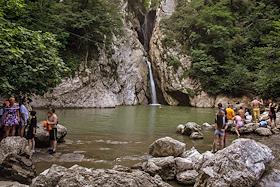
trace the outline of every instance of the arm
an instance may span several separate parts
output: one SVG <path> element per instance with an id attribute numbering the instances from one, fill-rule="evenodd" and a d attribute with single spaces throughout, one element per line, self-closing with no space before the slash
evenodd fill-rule
<path id="1" fill-rule="evenodd" d="M 58 121 L 57 117 L 53 117 L 52 119 L 54 120 L 52 121 L 47 120 L 48 124 L 52 125 L 56 125 Z"/>

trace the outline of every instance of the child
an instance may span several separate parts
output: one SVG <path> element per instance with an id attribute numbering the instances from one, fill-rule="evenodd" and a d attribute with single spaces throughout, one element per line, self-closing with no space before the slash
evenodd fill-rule
<path id="1" fill-rule="evenodd" d="M 238 136 L 239 138 L 240 136 L 239 129 L 244 126 L 244 124 L 243 120 L 240 115 L 236 115 L 233 119 L 236 126 L 235 125 L 235 130 Z"/>
<path id="2" fill-rule="evenodd" d="M 224 148 L 224 144 L 225 128 L 225 112 L 221 109 L 223 108 L 219 108 L 219 110 L 216 116 L 216 120 L 215 118 L 216 123 L 214 135 L 215 137 L 213 144 L 212 152 L 216 153 L 217 149 L 221 149 Z"/>
<path id="3" fill-rule="evenodd" d="M 27 127 L 27 131 L 26 138 L 28 141 L 29 146 L 30 150 L 31 153 L 35 153 L 35 142 L 34 138 L 36 133 L 37 122 L 36 111 L 32 111 L 30 112 L 31 118 L 31 119 Z"/>

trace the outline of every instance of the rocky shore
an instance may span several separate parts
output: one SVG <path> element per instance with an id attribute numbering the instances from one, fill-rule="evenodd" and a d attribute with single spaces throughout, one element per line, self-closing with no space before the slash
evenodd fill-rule
<path id="1" fill-rule="evenodd" d="M 16 186 L 72 186 L 133 186 L 169 187 L 168 181 L 176 181 L 184 185 L 203 186 L 223 186 L 227 187 L 234 186 L 253 186 L 264 187 L 268 185 L 272 186 L 279 185 L 280 180 L 279 177 L 280 170 L 273 165 L 275 158 L 270 147 L 250 139 L 238 139 L 232 142 L 232 144 L 214 154 L 208 151 L 200 153 L 194 148 L 186 151 L 186 144 L 169 137 L 160 138 L 151 144 L 149 148 L 149 152 L 150 156 L 144 161 L 137 164 L 130 168 L 118 165 L 116 165 L 111 169 L 99 169 L 87 168 L 77 165 L 68 168 L 58 165 L 54 165 L 37 176 L 34 164 L 27 151 L 27 143 L 25 139 L 18 137 L 9 137 L 1 141 L 0 160 L 0 168 L 1 180 L 5 180 L 5 182 L 0 182 L 0 184 Z M 17 181 L 18 183 L 7 181 Z"/>

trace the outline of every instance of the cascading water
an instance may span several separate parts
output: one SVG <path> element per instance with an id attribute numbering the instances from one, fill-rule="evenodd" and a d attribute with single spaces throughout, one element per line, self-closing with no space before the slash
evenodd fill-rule
<path id="1" fill-rule="evenodd" d="M 159 105 L 157 99 L 155 84 L 152 71 L 151 63 L 148 61 L 146 61 L 146 62 L 148 66 L 149 74 L 150 83 L 151 99 L 151 103 L 152 101 L 151 105 Z"/>

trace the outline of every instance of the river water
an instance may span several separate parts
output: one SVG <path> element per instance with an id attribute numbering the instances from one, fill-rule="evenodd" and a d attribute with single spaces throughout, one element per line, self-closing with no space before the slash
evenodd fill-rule
<path id="1" fill-rule="evenodd" d="M 84 160 L 78 164 L 88 167 L 99 168 L 111 168 L 116 164 L 120 164 L 130 166 L 140 161 L 147 154 L 149 145 L 158 138 L 168 136 L 172 137 L 180 141 L 185 142 L 188 148 L 195 146 L 200 152 L 211 150 L 211 146 L 213 141 L 213 131 L 204 131 L 204 140 L 192 140 L 185 136 L 176 134 L 176 128 L 178 124 L 193 121 L 199 124 L 206 122 L 214 123 L 215 109 L 206 109 L 185 107 L 163 106 L 159 107 L 145 106 L 126 106 L 109 109 L 74 109 L 56 110 L 59 117 L 59 122 L 68 128 L 68 134 L 66 138 L 66 142 L 58 146 L 57 156 L 67 153 L 79 152 L 86 156 Z M 55 163 L 69 167 L 77 162 L 66 161 L 63 157 L 55 160 L 48 157 L 41 159 L 36 164 L 38 172 L 40 172 L 47 168 L 52 164 Z M 43 120 L 46 114 L 45 110 L 38 110 L 38 119 Z M 234 135 L 228 135 L 229 144 L 236 136 Z M 45 150 L 39 150 L 39 152 L 45 152 Z"/>

